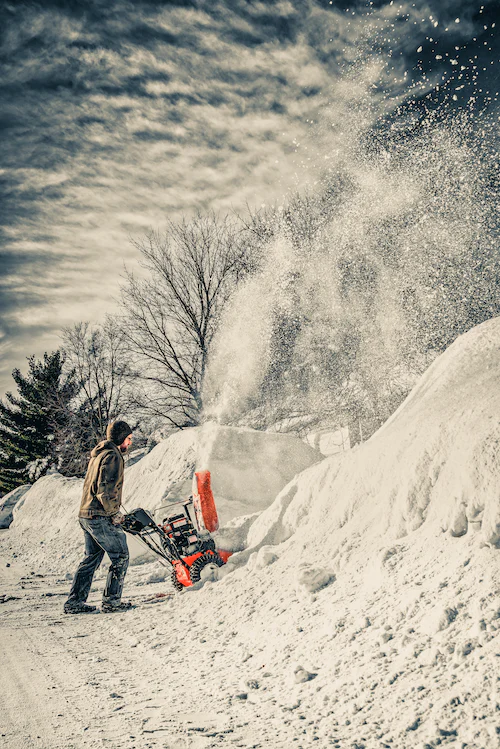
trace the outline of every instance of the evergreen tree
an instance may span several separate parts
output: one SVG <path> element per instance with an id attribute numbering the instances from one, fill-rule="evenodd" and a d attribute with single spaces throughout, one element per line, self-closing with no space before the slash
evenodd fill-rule
<path id="1" fill-rule="evenodd" d="M 0 493 L 7 493 L 18 486 L 35 480 L 46 472 L 52 463 L 58 464 L 58 453 L 60 449 L 58 435 L 64 431 L 64 424 L 70 412 L 69 405 L 77 390 L 73 372 L 63 376 L 64 360 L 60 352 L 56 351 L 50 354 L 45 353 L 43 359 L 38 362 L 33 356 L 28 358 L 28 373 L 25 377 L 18 369 L 13 370 L 12 375 L 18 390 L 18 394 L 7 393 L 5 401 L 0 401 Z"/>

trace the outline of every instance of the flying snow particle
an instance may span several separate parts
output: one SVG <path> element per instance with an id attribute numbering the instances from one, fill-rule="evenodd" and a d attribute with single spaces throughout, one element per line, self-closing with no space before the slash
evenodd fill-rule
<path id="1" fill-rule="evenodd" d="M 417 51 L 416 49 L 417 53 L 418 53 L 422 52 L 423 48 L 421 45 L 418 49 L 417 47 Z"/>

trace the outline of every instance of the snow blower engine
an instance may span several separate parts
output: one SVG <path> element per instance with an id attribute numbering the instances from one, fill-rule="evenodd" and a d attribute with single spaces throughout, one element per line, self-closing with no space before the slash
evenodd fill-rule
<path id="1" fill-rule="evenodd" d="M 196 472 L 193 478 L 193 495 L 188 500 L 171 503 L 160 508 L 157 513 L 162 510 L 168 513 L 158 525 L 153 518 L 146 510 L 139 508 L 126 514 L 122 526 L 125 531 L 139 538 L 154 552 L 172 565 L 172 582 L 175 588 L 180 591 L 199 581 L 212 567 L 222 567 L 232 553 L 216 549 L 215 543 L 210 534 L 218 529 L 219 523 L 211 486 L 209 471 Z"/>

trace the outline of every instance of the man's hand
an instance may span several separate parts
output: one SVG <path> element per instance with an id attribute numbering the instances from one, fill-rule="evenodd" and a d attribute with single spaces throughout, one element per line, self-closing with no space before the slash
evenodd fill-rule
<path id="1" fill-rule="evenodd" d="M 112 522 L 114 525 L 118 525 L 122 524 L 125 518 L 124 514 L 120 512 L 117 513 L 111 517 Z"/>

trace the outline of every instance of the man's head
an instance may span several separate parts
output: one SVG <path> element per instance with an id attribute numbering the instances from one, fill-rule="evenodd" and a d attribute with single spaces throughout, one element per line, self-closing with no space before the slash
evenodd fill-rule
<path id="1" fill-rule="evenodd" d="M 132 428 L 124 421 L 114 421 L 108 425 L 106 435 L 108 440 L 112 441 L 122 452 L 126 452 L 132 443 Z"/>

